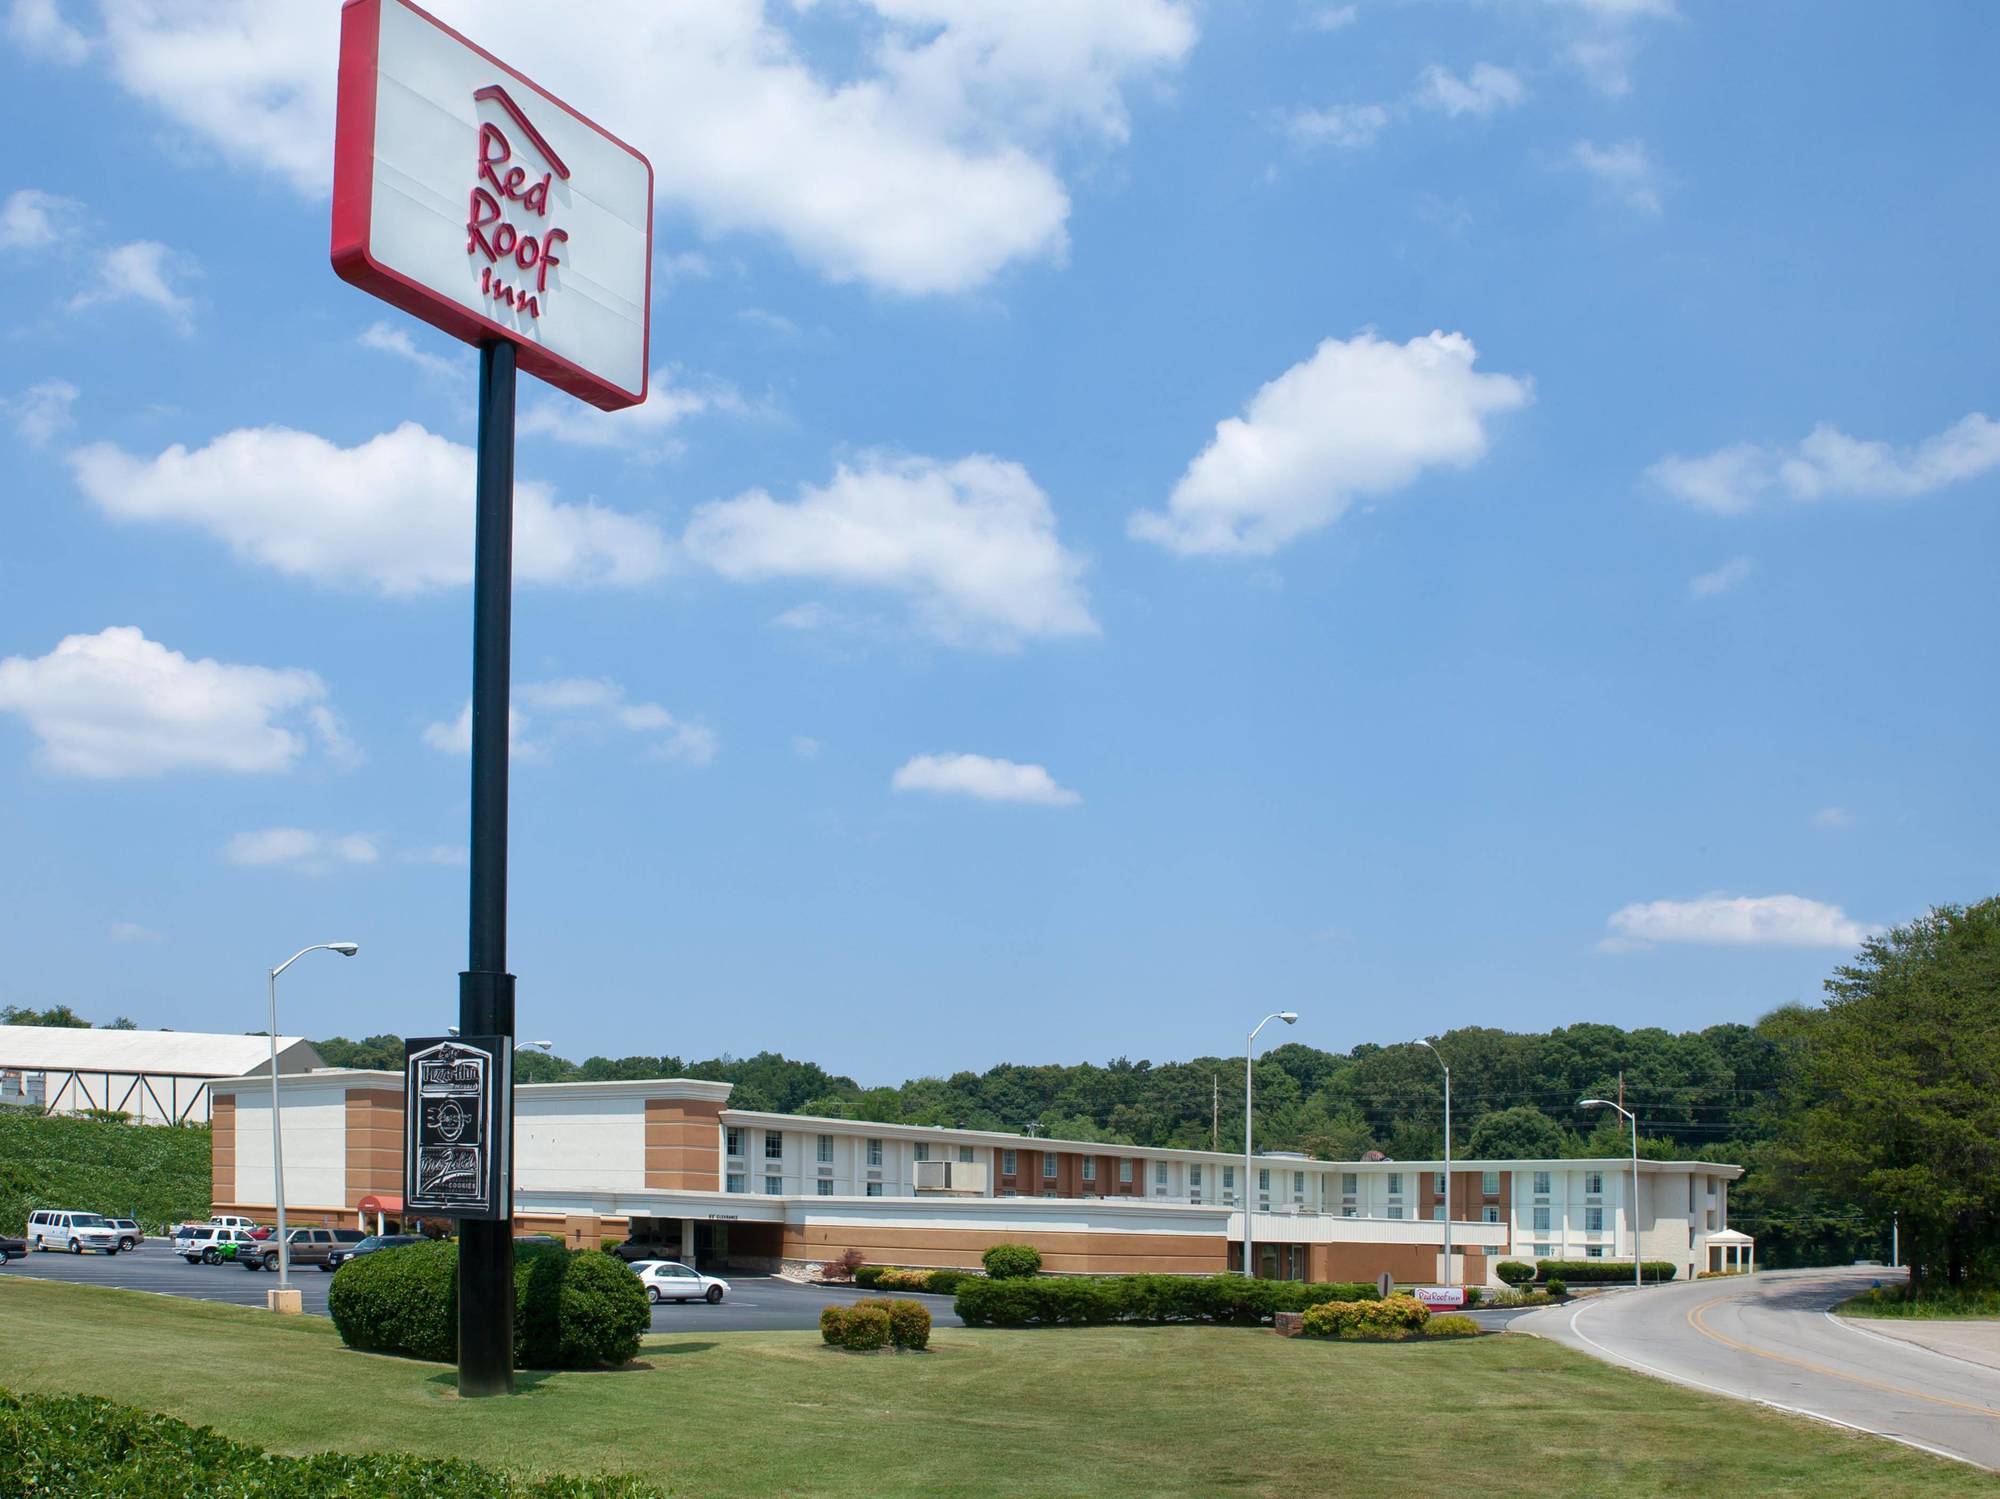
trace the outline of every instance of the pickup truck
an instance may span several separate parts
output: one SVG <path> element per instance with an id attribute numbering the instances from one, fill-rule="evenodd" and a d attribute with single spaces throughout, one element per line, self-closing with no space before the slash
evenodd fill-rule
<path id="1" fill-rule="evenodd" d="M 313 1228 L 289 1229 L 287 1236 L 287 1258 L 292 1269 L 314 1266 L 328 1273 L 336 1268 L 341 1257 L 366 1237 L 360 1230 Z M 239 1246 L 235 1260 L 246 1269 L 275 1271 L 279 1268 L 280 1252 L 276 1242 L 265 1242 L 249 1246 Z"/>

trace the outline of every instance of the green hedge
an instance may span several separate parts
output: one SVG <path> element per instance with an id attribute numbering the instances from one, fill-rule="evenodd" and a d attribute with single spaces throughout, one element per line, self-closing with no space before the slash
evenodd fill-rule
<path id="1" fill-rule="evenodd" d="M 1589 1259 L 1581 1260 L 1557 1260 L 1545 1259 L 1536 1261 L 1538 1274 L 1545 1282 L 1553 1278 L 1561 1278 L 1567 1282 L 1582 1283 L 1631 1282 L 1633 1276 L 1633 1262 Z M 1679 1267 L 1671 1262 L 1647 1261 L 1640 1267 L 1645 1282 L 1661 1282 L 1674 1280 Z"/>
<path id="2" fill-rule="evenodd" d="M 987 1275 L 995 1280 L 1003 1279 L 1033 1277 L 1041 1271 L 1043 1263 L 1040 1253 L 1031 1246 L 1011 1243 L 1003 1243 L 990 1246 L 981 1257 Z"/>
<path id="3" fill-rule="evenodd" d="M 1425 1304 L 1408 1295 L 1392 1295 L 1386 1299 L 1330 1301 L 1309 1306 L 1303 1312 L 1303 1331 L 1306 1336 L 1385 1341 L 1398 1341 L 1423 1334 L 1432 1315 Z"/>
<path id="4" fill-rule="evenodd" d="M 636 1356 L 641 1336 L 650 1327 L 650 1308 L 638 1278 L 616 1260 L 590 1251 L 573 1252 L 557 1244 L 515 1245 L 514 1363 L 518 1368 L 572 1368 L 622 1365 Z M 457 1244 L 449 1240 L 375 1251 L 342 1264 L 329 1290 L 328 1310 L 348 1346 L 439 1362 L 453 1361 L 457 1351 Z"/>
<path id="5" fill-rule="evenodd" d="M 960 1285 L 953 1309 L 968 1326 L 1095 1325 L 1116 1322 L 1204 1322 L 1251 1326 L 1267 1322 L 1276 1311 L 1300 1311 L 1323 1302 L 1375 1300 L 1375 1286 L 1358 1283 L 1313 1283 L 1252 1279 L 1226 1275 L 1199 1277 L 1142 1275 L 1118 1277 L 1038 1277 L 1031 1279 L 972 1279 Z"/>
<path id="6" fill-rule="evenodd" d="M 521 1479 L 478 1463 L 389 1453 L 280 1456 L 180 1421 L 92 1397 L 20 1395 L 0 1390 L 0 1473 L 6 1494 L 115 1496 L 119 1499 L 194 1499 L 198 1496 L 256 1496 L 260 1499 L 373 1499 L 381 1495 L 423 1496 L 427 1499 L 659 1499 L 661 1490 L 635 1477 Z"/>
<path id="7" fill-rule="evenodd" d="M 977 1272 L 949 1269 L 930 1269 L 884 1266 L 860 1266 L 853 1273 L 853 1283 L 859 1288 L 925 1292 L 933 1294 L 953 1295 L 964 1281 L 977 1277 Z"/>
<path id="8" fill-rule="evenodd" d="M 0 1107 L 0 1234 L 23 1236 L 28 1213 L 40 1208 L 68 1208 L 137 1219 L 146 1233 L 157 1236 L 175 1221 L 207 1219 L 211 1212 L 211 1131 L 207 1125 L 143 1126 L 78 1117 L 46 1116 L 25 1108 Z"/>
<path id="9" fill-rule="evenodd" d="M 1509 1260 L 1500 1262 L 1495 1268 L 1495 1273 L 1507 1286 L 1520 1286 L 1532 1282 L 1536 1277 L 1536 1270 L 1534 1266 L 1520 1261 Z"/>

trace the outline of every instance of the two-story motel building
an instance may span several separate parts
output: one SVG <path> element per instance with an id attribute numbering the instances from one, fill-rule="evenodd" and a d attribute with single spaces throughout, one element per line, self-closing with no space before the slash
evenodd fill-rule
<path id="1" fill-rule="evenodd" d="M 969 1266 L 994 1242 L 1032 1243 L 1050 1271 L 1208 1273 L 1239 1265 L 1243 1210 L 1252 1209 L 1259 1276 L 1321 1280 L 1372 1279 L 1386 1270 L 1401 1282 L 1432 1283 L 1444 1279 L 1445 1195 L 1441 1161 L 1321 1161 L 1281 1152 L 1256 1156 L 1247 1181 L 1240 1153 L 1117 1146 L 995 1132 L 773 1114 L 728 1108 L 729 1083 L 665 1079 L 520 1085 L 515 1090 L 514 1201 L 517 1232 L 553 1234 L 578 1247 L 626 1237 L 660 1243 L 679 1259 L 754 1269 L 823 1262 L 853 1248 L 878 1265 Z M 1750 1240 L 1728 1228 L 1728 1187 L 1742 1168 L 1705 1162 L 1640 1162 L 1636 1203 L 1629 1159 L 1454 1161 L 1449 1193 L 1454 1281 L 1485 1285 L 1501 1258 L 1629 1259 L 1635 1213 L 1644 1257 L 1677 1264 L 1684 1275 L 1745 1264 Z M 326 1068 L 279 1077 L 289 1221 L 381 1227 L 402 1217 L 403 1075 L 394 1072 Z M 213 1210 L 268 1218 L 274 1205 L 269 1077 L 213 1083 Z"/>

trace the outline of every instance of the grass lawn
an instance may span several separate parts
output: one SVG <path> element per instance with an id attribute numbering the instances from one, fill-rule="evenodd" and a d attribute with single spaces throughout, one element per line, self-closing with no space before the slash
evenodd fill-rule
<path id="1" fill-rule="evenodd" d="M 2000 1290 L 1960 1291 L 1942 1287 L 1918 1298 L 1910 1298 L 1906 1281 L 1862 1292 L 1839 1303 L 1834 1309 L 1838 1314 L 1852 1317 L 1933 1320 L 2000 1319 Z"/>
<path id="2" fill-rule="evenodd" d="M 280 1452 L 397 1450 L 468 1457 L 527 1473 L 633 1471 L 691 1499 L 743 1496 L 1170 1496 L 1452 1493 L 1456 1494 L 1857 1495 L 2000 1493 L 2000 1481 L 1913 1451 L 1624 1373 L 1524 1334 L 1430 1344 L 1360 1345 L 1278 1339 L 1267 1332 L 1200 1327 L 1005 1331 L 939 1330 L 928 1355 L 854 1356 L 823 1348 L 813 1332 L 650 1336 L 634 1370 L 523 1376 L 514 1400 L 458 1403 L 451 1369 L 344 1350 L 328 1321 L 0 1275 L 0 1383 L 16 1389 L 93 1393 L 188 1420 Z M 1440 1442 L 1450 1471 L 1442 1486 L 1430 1481 Z"/>

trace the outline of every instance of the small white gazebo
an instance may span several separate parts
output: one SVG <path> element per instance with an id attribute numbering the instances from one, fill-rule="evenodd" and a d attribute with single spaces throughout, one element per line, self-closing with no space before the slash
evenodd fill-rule
<path id="1" fill-rule="evenodd" d="M 1719 1273 L 1754 1272 L 1754 1239 L 1750 1236 L 1733 1229 L 1723 1229 L 1705 1235 L 1708 1258 L 1707 1271 Z"/>

